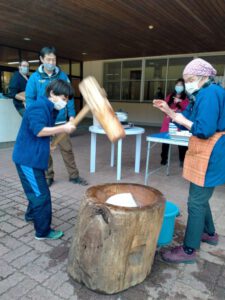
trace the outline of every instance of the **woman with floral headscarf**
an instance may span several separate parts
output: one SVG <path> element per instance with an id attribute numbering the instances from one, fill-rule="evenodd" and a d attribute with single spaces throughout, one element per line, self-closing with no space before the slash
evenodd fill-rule
<path id="1" fill-rule="evenodd" d="M 201 241 L 214 245 L 218 245 L 218 234 L 216 233 L 209 203 L 215 187 L 225 183 L 225 92 L 223 88 L 215 84 L 213 78 L 216 74 L 216 70 L 209 63 L 202 59 L 198 58 L 191 61 L 185 68 L 183 72 L 183 76 L 186 90 L 192 100 L 186 110 L 181 113 L 177 113 L 170 109 L 165 101 L 159 100 L 153 100 L 154 106 L 158 108 L 169 116 L 176 123 L 187 128 L 192 134 L 186 155 L 184 164 L 183 177 L 190 181 L 190 185 L 188 201 L 188 218 L 183 245 L 174 248 L 169 251 L 163 253 L 162 256 L 165 261 L 177 263 L 192 263 L 196 261 L 196 251 L 200 246 Z"/>

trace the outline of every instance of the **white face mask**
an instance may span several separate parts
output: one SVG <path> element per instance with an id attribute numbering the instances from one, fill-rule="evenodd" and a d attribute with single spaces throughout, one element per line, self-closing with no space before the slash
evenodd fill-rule
<path id="1" fill-rule="evenodd" d="M 64 100 L 60 99 L 56 102 L 54 102 L 54 107 L 56 110 L 60 110 L 64 108 L 65 108 L 65 107 L 67 104 Z"/>
<path id="2" fill-rule="evenodd" d="M 198 85 L 200 80 L 201 80 L 201 78 L 195 81 L 186 83 L 185 84 L 185 88 L 188 94 L 192 94 L 200 89 Z"/>

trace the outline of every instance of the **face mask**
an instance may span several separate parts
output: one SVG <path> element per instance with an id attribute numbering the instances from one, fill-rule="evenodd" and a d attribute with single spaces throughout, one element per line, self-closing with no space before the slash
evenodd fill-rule
<path id="1" fill-rule="evenodd" d="M 53 71 L 55 69 L 55 65 L 53 64 L 47 63 L 45 63 L 43 64 L 45 69 L 48 71 Z"/>
<path id="2" fill-rule="evenodd" d="M 65 108 L 65 107 L 67 103 L 61 99 L 60 99 L 56 102 L 54 102 L 54 107 L 56 110 L 60 110 L 64 108 Z"/>
<path id="3" fill-rule="evenodd" d="M 20 70 L 22 74 L 26 75 L 27 73 L 28 75 L 29 69 L 29 68 L 24 66 L 21 66 Z"/>
<path id="4" fill-rule="evenodd" d="M 176 93 L 180 94 L 184 91 L 184 87 L 180 85 L 176 85 L 175 88 Z"/>
<path id="5" fill-rule="evenodd" d="M 185 83 L 185 88 L 188 94 L 192 94 L 200 89 L 198 86 L 200 80 L 200 79 L 193 82 Z"/>

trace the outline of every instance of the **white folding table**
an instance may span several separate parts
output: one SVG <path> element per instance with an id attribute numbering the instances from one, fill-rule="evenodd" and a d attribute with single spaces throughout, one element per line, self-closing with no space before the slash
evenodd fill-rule
<path id="1" fill-rule="evenodd" d="M 136 135 L 135 166 L 135 173 L 139 173 L 140 171 L 141 146 L 141 141 L 142 135 L 145 131 L 145 129 L 140 127 L 134 127 L 126 129 L 125 128 L 126 136 L 131 135 Z M 105 134 L 105 132 L 101 127 L 97 126 L 91 126 L 90 125 L 89 130 L 91 133 L 91 141 L 90 162 L 90 173 L 94 173 L 96 169 L 96 152 L 97 134 Z M 119 139 L 117 143 L 117 180 L 120 180 L 121 178 L 122 155 L 122 139 Z M 110 166 L 113 167 L 114 165 L 114 160 L 115 144 L 111 142 L 111 155 Z"/>
<path id="2" fill-rule="evenodd" d="M 146 137 L 147 145 L 147 154 L 146 161 L 145 180 L 144 182 L 146 186 L 147 185 L 150 174 L 160 169 L 160 168 L 157 169 L 151 172 L 149 172 L 150 153 L 151 149 L 151 142 L 158 143 L 162 143 L 169 144 L 168 160 L 167 165 L 167 169 L 166 174 L 169 175 L 170 162 L 171 152 L 171 145 L 184 146 L 188 146 L 188 142 L 189 142 L 188 138 L 186 139 L 181 139 L 183 138 L 177 139 L 172 139 L 168 133 L 169 132 L 162 132 L 164 133 L 160 133 L 149 135 Z"/>

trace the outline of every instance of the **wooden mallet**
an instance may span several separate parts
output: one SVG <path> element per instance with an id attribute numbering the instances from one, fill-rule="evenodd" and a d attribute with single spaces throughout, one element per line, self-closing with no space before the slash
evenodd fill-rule
<path id="1" fill-rule="evenodd" d="M 125 132 L 123 127 L 119 121 L 112 108 L 108 100 L 104 90 L 99 85 L 97 81 L 94 77 L 89 76 L 80 82 L 79 88 L 82 95 L 87 104 L 83 108 L 74 119 L 70 121 L 73 125 L 77 126 L 87 114 L 90 110 L 96 118 L 106 133 L 109 139 L 113 143 L 117 141 L 117 140 L 125 137 Z M 57 145 L 67 134 L 59 134 L 56 138 L 52 145 L 53 147 Z"/>

